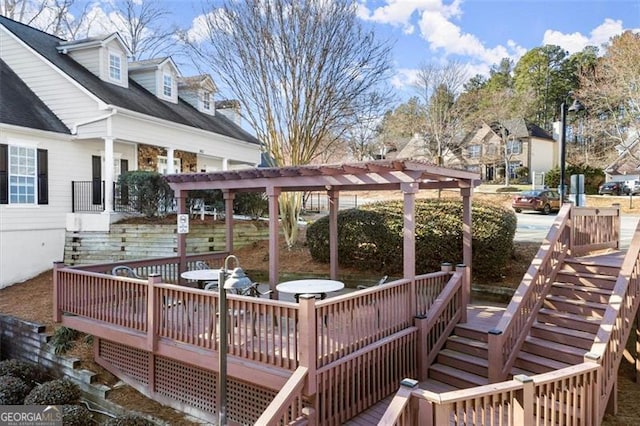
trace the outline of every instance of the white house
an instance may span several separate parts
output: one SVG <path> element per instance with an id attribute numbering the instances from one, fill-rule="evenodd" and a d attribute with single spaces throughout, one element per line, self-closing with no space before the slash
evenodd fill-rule
<path id="1" fill-rule="evenodd" d="M 216 87 L 209 76 L 183 78 L 171 58 L 134 62 L 127 62 L 129 50 L 118 34 L 76 41 L 66 41 L 4 17 L 0 18 L 0 288 L 29 278 L 52 267 L 52 262 L 62 259 L 65 230 L 107 230 L 114 219 L 114 184 L 121 172 L 138 169 L 155 170 L 165 173 L 225 170 L 260 164 L 261 146 L 257 139 L 223 114 L 216 113 L 214 98 Z"/>

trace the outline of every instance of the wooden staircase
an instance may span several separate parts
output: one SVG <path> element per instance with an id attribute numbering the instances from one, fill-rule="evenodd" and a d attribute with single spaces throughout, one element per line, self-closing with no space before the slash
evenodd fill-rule
<path id="1" fill-rule="evenodd" d="M 523 374 L 531 376 L 581 363 L 594 342 L 595 336 L 606 308 L 620 269 L 622 256 L 594 256 L 582 258 L 566 258 L 558 273 L 529 332 L 511 371 L 512 376 Z M 428 368 L 428 379 L 420 383 L 421 388 L 436 392 L 470 388 L 488 383 L 488 353 L 487 324 L 468 323 L 457 325 L 433 364 Z"/>

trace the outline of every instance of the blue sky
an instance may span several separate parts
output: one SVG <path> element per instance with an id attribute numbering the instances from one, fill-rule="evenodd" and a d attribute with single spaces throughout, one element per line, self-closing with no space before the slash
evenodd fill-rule
<path id="1" fill-rule="evenodd" d="M 640 0 L 360 0 L 358 13 L 364 24 L 372 26 L 381 39 L 389 39 L 395 41 L 393 53 L 394 76 L 391 82 L 402 97 L 409 96 L 412 90 L 411 84 L 420 65 L 432 63 L 436 64 L 454 60 L 467 64 L 467 73 L 470 78 L 477 73 L 487 75 L 490 67 L 505 57 L 510 57 L 515 62 L 528 50 L 546 44 L 557 44 L 571 53 L 582 50 L 586 45 L 600 46 L 612 37 L 628 29 L 640 31 Z M 197 27 L 198 17 L 202 12 L 202 2 L 198 0 L 155 0 L 171 11 L 170 22 L 184 29 Z M 107 9 L 112 0 L 103 0 L 95 2 L 93 7 Z M 180 67 L 185 76 L 196 72 Z M 204 0 L 204 4 L 211 1 L 214 5 L 217 0 Z"/>

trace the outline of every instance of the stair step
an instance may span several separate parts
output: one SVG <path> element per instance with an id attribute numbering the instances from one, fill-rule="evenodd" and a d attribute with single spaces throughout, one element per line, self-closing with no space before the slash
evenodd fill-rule
<path id="1" fill-rule="evenodd" d="M 589 286 L 581 286 L 570 283 L 553 282 L 549 295 L 561 296 L 593 302 L 608 304 L 611 293 L 611 290 Z"/>
<path id="2" fill-rule="evenodd" d="M 520 352 L 514 363 L 514 367 L 522 370 L 529 371 L 535 374 L 540 374 L 570 366 L 570 364 L 523 351 Z"/>
<path id="3" fill-rule="evenodd" d="M 461 389 L 449 384 L 441 382 L 437 380 L 432 379 L 428 379 L 419 383 L 420 390 L 422 389 L 437 393 L 453 391 Z"/>
<path id="4" fill-rule="evenodd" d="M 438 354 L 436 362 L 445 365 L 481 376 L 488 377 L 488 360 L 475 356 L 451 350 L 452 349 L 443 349 Z"/>
<path id="5" fill-rule="evenodd" d="M 579 330 L 576 330 L 556 325 L 536 322 L 532 326 L 530 333 L 531 336 L 563 344 L 574 346 L 580 348 L 589 350 L 593 344 L 595 339 L 595 334 Z"/>
<path id="6" fill-rule="evenodd" d="M 571 283 L 587 287 L 591 287 L 602 288 L 610 290 L 614 288 L 617 278 L 617 274 L 616 276 L 601 274 L 585 273 L 562 269 L 557 274 L 555 280 L 556 282 Z"/>
<path id="7" fill-rule="evenodd" d="M 468 323 L 457 324 L 454 330 L 453 334 L 475 340 L 486 342 L 488 341 L 488 336 L 487 331 L 478 329 L 474 326 Z"/>
<path id="8" fill-rule="evenodd" d="M 570 364 L 578 364 L 584 361 L 584 355 L 587 351 L 587 350 L 535 337 L 528 336 L 525 340 L 522 346 L 523 351 L 544 357 L 551 356 L 556 360 Z"/>
<path id="9" fill-rule="evenodd" d="M 462 389 L 485 385 L 488 384 L 488 379 L 484 377 L 441 364 L 436 363 L 429 368 L 428 373 L 429 378 Z"/>
<path id="10" fill-rule="evenodd" d="M 541 308 L 538 312 L 537 321 L 541 323 L 548 323 L 571 329 L 583 331 L 595 334 L 599 328 L 601 320 L 597 318 L 580 316 L 570 313 L 554 311 L 553 309 Z"/>
<path id="11" fill-rule="evenodd" d="M 599 262 L 587 259 L 580 258 L 565 258 L 563 269 L 569 270 L 575 272 L 591 273 L 617 276 L 620 270 L 621 264 L 606 262 Z"/>
<path id="12" fill-rule="evenodd" d="M 486 359 L 488 358 L 488 343 L 456 335 L 452 335 L 446 340 L 445 348 L 448 349 Z"/>
<path id="13" fill-rule="evenodd" d="M 544 302 L 544 306 L 558 311 L 567 312 L 587 317 L 602 318 L 607 306 L 608 305 L 604 304 L 569 298 L 562 296 L 547 295 Z"/>

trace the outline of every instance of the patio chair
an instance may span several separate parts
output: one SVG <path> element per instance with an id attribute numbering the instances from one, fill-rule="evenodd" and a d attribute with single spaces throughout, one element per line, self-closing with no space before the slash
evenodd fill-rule
<path id="1" fill-rule="evenodd" d="M 388 277 L 388 275 L 385 275 L 375 284 L 372 286 L 363 285 L 359 285 L 358 284 L 357 289 L 366 289 L 372 287 L 378 286 L 383 284 L 387 281 Z"/>
<path id="2" fill-rule="evenodd" d="M 114 267 L 111 272 L 111 275 L 139 279 L 145 279 L 138 275 L 131 267 L 124 265 L 120 265 Z M 139 295 L 137 295 L 129 290 L 128 290 L 124 296 L 128 299 L 130 305 L 133 309 L 133 312 L 136 313 L 136 300 Z M 116 301 L 116 306 L 119 307 L 119 301 L 120 300 Z"/>

